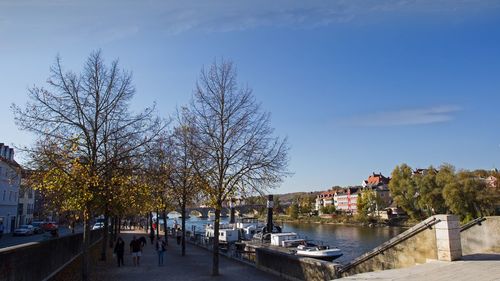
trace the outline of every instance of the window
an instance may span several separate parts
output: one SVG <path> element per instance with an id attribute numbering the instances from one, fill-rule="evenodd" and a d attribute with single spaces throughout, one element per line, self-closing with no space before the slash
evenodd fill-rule
<path id="1" fill-rule="evenodd" d="M 10 191 L 9 194 L 9 201 L 13 200 L 12 199 L 12 191 Z"/>
<path id="2" fill-rule="evenodd" d="M 3 196 L 3 200 L 5 201 L 6 196 L 6 192 L 4 189 Z"/>

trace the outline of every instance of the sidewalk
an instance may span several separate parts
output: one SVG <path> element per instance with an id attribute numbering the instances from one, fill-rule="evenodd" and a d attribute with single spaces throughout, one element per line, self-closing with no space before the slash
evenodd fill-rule
<path id="1" fill-rule="evenodd" d="M 433 261 L 407 268 L 396 269 L 372 272 L 363 273 L 343 278 L 338 280 L 351 281 L 419 281 L 423 280 L 430 281 L 446 281 L 450 280 L 459 281 L 469 281 L 473 280 L 490 281 L 496 281 L 500 280 L 500 254 L 475 254 L 477 255 L 464 256 L 463 260 L 451 262 Z"/>
<path id="2" fill-rule="evenodd" d="M 93 270 L 92 278 L 94 281 L 117 280 L 129 281 L 136 280 L 154 281 L 159 280 L 179 281 L 190 280 L 226 280 L 251 281 L 260 280 L 264 281 L 271 280 L 283 280 L 275 276 L 261 271 L 251 266 L 240 263 L 221 256 L 219 262 L 219 268 L 220 276 L 214 277 L 211 276 L 212 254 L 206 250 L 187 244 L 186 247 L 186 256 L 181 257 L 181 248 L 176 244 L 174 239 L 169 238 L 168 244 L 163 266 L 159 267 L 157 254 L 154 246 L 149 244 L 144 247 L 141 259 L 141 263 L 139 267 L 134 267 L 131 254 L 130 255 L 128 246 L 134 234 L 138 236 L 148 236 L 143 232 L 126 231 L 121 234 L 125 241 L 126 247 L 124 260 L 126 266 L 118 267 L 115 259 L 110 254 L 107 262 L 99 262 Z"/>

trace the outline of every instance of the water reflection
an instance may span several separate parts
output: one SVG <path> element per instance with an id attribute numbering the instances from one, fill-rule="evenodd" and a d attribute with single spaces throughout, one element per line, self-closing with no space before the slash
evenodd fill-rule
<path id="1" fill-rule="evenodd" d="M 323 241 L 331 246 L 340 248 L 343 252 L 343 256 L 335 261 L 337 262 L 345 263 L 372 249 L 393 237 L 404 231 L 404 228 L 390 227 L 375 227 L 353 226 L 343 225 L 321 224 L 317 224 L 283 223 L 284 231 L 290 231 L 295 232 L 310 239 Z"/>

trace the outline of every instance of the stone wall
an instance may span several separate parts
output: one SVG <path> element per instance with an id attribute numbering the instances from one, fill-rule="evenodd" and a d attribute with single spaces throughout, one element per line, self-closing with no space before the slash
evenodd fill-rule
<path id="1" fill-rule="evenodd" d="M 446 218 L 446 216 L 434 216 L 418 224 L 397 236 L 384 243 L 371 251 L 364 254 L 342 268 L 341 273 L 342 277 L 360 273 L 390 269 L 409 267 L 418 264 L 424 263 L 429 259 L 438 259 L 438 254 L 435 227 L 441 220 Z"/>
<path id="2" fill-rule="evenodd" d="M 12 247 L 8 247 L 0 250 L 0 281 L 44 280 L 50 276 L 55 272 L 61 270 L 63 266 L 81 253 L 82 247 L 82 242 L 83 234 L 79 234 L 71 235 L 39 242 L 34 242 Z M 91 241 L 94 242 L 100 239 L 102 235 L 101 230 L 97 230 L 91 232 Z"/>
<path id="3" fill-rule="evenodd" d="M 293 255 L 272 250 L 264 248 L 256 248 L 256 265 L 258 269 L 272 273 L 288 280 L 303 280 L 314 281 L 331 280 L 337 278 L 337 270 L 341 265 L 310 258 L 298 257 Z"/>
<path id="4" fill-rule="evenodd" d="M 473 226 L 461 232 L 461 237 L 462 251 L 463 255 L 468 255 L 480 253 L 500 253 L 500 219 L 499 215 L 494 217 L 485 217 L 485 220 L 480 223 Z"/>
<path id="5" fill-rule="evenodd" d="M 68 281 L 66 280 L 77 281 L 82 280 L 82 255 L 80 254 L 69 263 L 64 266 L 60 271 L 54 273 L 51 277 L 45 280 L 52 281 Z M 90 247 L 89 252 L 90 266 L 91 268 L 96 265 L 99 260 L 101 253 L 101 244 L 102 240 L 100 239 L 93 243 Z"/>

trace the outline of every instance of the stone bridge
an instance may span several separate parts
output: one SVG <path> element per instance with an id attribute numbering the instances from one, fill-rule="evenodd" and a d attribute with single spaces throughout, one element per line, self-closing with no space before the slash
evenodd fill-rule
<path id="1" fill-rule="evenodd" d="M 211 207 L 193 207 L 191 208 L 186 208 L 186 213 L 188 217 L 193 216 L 203 218 L 208 218 L 210 214 L 215 214 L 215 208 Z M 242 216 L 246 214 L 251 214 L 253 215 L 263 210 L 267 205 L 240 205 L 234 207 L 236 216 Z M 221 211 L 221 217 L 226 217 L 230 215 L 230 207 L 223 207 Z M 180 209 L 176 209 L 175 212 L 181 213 Z"/>

